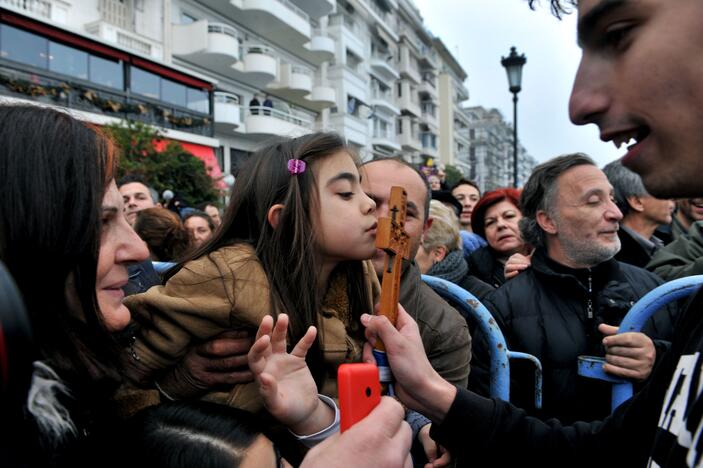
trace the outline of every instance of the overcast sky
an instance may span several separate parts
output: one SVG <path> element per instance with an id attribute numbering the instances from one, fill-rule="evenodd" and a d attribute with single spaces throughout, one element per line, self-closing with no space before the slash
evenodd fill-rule
<path id="1" fill-rule="evenodd" d="M 602 165 L 623 155 L 610 143 L 600 142 L 596 125 L 581 127 L 571 124 L 568 118 L 568 98 L 580 55 L 575 38 L 576 12 L 559 21 L 550 14 L 547 0 L 535 11 L 530 10 L 525 0 L 414 0 L 431 32 L 441 38 L 469 75 L 465 82 L 471 97 L 464 105 L 479 105 L 500 110 L 508 122 L 512 122 L 512 96 L 509 92 L 505 70 L 500 63 L 501 57 L 509 55 L 510 46 L 516 46 L 519 53 L 525 53 L 527 62 L 523 69 L 522 91 L 518 94 L 518 139 L 539 162 L 560 154 L 580 151 L 589 154 Z"/>

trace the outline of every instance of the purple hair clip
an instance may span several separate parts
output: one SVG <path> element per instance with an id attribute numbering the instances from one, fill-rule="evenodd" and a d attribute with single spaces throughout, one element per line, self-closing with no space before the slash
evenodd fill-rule
<path id="1" fill-rule="evenodd" d="M 306 161 L 299 159 L 290 159 L 287 163 L 287 167 L 289 172 L 293 175 L 301 174 L 305 171 L 306 167 Z"/>

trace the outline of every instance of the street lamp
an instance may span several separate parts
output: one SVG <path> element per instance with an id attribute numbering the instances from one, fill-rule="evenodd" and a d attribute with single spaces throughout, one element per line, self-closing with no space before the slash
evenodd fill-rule
<path id="1" fill-rule="evenodd" d="M 514 165 L 513 182 L 514 187 L 518 187 L 518 178 L 517 129 L 517 105 L 518 99 L 517 94 L 521 91 L 522 69 L 526 62 L 526 58 L 524 54 L 518 55 L 514 46 L 510 50 L 510 56 L 501 58 L 501 64 L 506 70 L 509 83 L 509 90 L 513 95 L 514 112 L 513 125 L 513 161 Z"/>

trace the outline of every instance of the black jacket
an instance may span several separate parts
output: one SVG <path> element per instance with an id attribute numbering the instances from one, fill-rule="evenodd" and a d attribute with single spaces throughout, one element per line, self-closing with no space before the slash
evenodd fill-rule
<path id="1" fill-rule="evenodd" d="M 500 400 L 483 398 L 461 389 L 441 423 L 433 424 L 430 434 L 435 441 L 448 449 L 459 461 L 458 466 L 487 467 L 537 466 L 544 467 L 626 467 L 665 466 L 669 467 L 700 466 L 702 460 L 701 441 L 703 395 L 701 391 L 701 368 L 703 357 L 703 290 L 691 302 L 677 324 L 670 349 L 656 366 L 646 385 L 630 400 L 622 405 L 609 417 L 602 422 L 582 423 L 564 426 L 557 420 L 543 421 L 527 416 L 524 411 Z M 646 462 L 649 457 L 654 463 L 650 465 Z"/>
<path id="2" fill-rule="evenodd" d="M 621 246 L 620 251 L 616 254 L 615 259 L 621 262 L 627 263 L 638 267 L 643 268 L 648 264 L 657 248 L 656 244 L 651 247 L 646 245 L 625 229 L 621 227 L 618 232 L 618 236 L 620 240 Z M 661 242 L 658 238 L 656 242 Z"/>
<path id="3" fill-rule="evenodd" d="M 579 355 L 605 355 L 601 342 L 603 335 L 596 329 L 600 323 L 618 325 L 631 306 L 642 296 L 661 283 L 660 279 L 645 270 L 610 259 L 591 269 L 576 270 L 568 268 L 548 258 L 544 250 L 538 249 L 532 257 L 532 266 L 505 284 L 486 299 L 485 304 L 491 310 L 504 334 L 509 349 L 535 355 L 543 364 L 543 410 L 534 410 L 534 368 L 523 361 L 511 361 L 511 402 L 542 418 L 556 417 L 565 422 L 604 418 L 610 411 L 610 383 L 577 376 L 577 359 Z M 486 396 L 488 388 L 488 357 L 485 339 L 475 336 L 470 388 Z M 653 339 L 670 340 L 677 308 L 670 306 L 659 312 L 648 321 L 643 331 Z M 655 340 L 658 356 L 663 355 L 668 343 Z M 589 319 L 589 304 L 588 281 L 590 275 L 592 286 L 592 313 Z"/>
<path id="4" fill-rule="evenodd" d="M 490 246 L 485 246 L 476 250 L 467 258 L 467 262 L 469 269 L 469 274 L 475 276 L 484 282 L 496 288 L 498 288 L 506 282 L 504 271 L 504 265 L 498 260 Z"/>

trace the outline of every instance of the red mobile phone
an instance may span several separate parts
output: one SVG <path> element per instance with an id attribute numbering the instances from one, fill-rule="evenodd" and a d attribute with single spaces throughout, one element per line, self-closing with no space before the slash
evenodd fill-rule
<path id="1" fill-rule="evenodd" d="M 381 395 L 381 388 L 379 380 L 379 372 L 376 365 L 365 363 L 341 364 L 338 369 L 338 391 L 340 410 L 340 429 L 342 433 L 354 424 L 367 416 L 380 401 Z"/>

